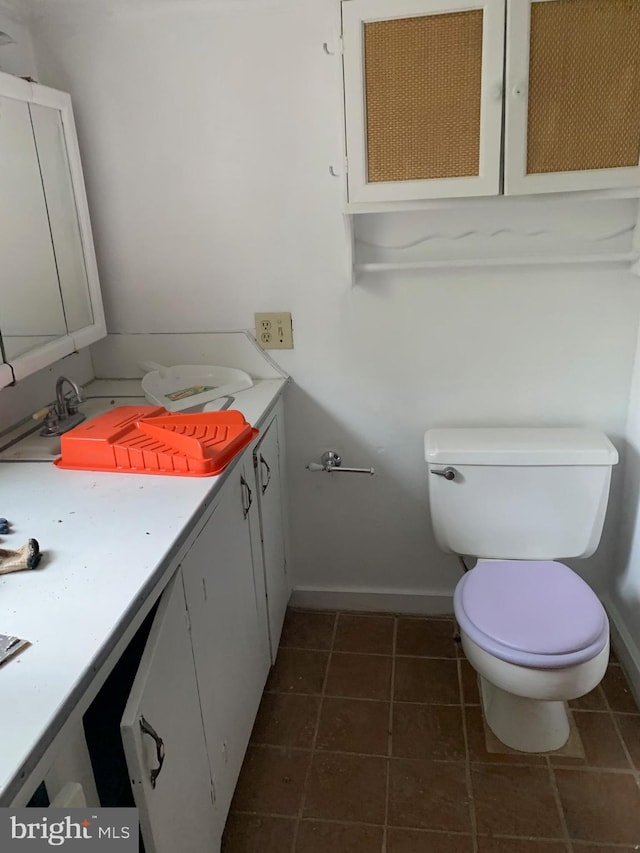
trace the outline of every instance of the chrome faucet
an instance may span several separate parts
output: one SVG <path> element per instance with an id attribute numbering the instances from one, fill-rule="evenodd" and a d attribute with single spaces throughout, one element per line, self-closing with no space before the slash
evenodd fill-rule
<path id="1" fill-rule="evenodd" d="M 86 415 L 78 410 L 79 404 L 83 402 L 81 390 L 76 381 L 61 375 L 56 381 L 56 402 L 49 407 L 42 430 L 40 434 L 44 436 L 53 436 L 65 433 L 86 419 Z M 65 393 L 65 385 L 69 386 L 70 390 Z"/>
<path id="2" fill-rule="evenodd" d="M 56 409 L 60 418 L 68 417 L 74 415 L 78 412 L 78 406 L 83 400 L 81 390 L 75 381 L 64 376 L 60 376 L 57 380 L 56 385 Z M 71 391 L 65 395 L 64 390 L 65 383 L 71 387 Z"/>

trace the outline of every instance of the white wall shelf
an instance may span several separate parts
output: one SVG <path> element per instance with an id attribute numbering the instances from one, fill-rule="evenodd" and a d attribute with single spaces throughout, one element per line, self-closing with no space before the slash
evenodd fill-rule
<path id="1" fill-rule="evenodd" d="M 640 253 L 603 253 L 594 255 L 574 256 L 538 256 L 506 258 L 478 258 L 448 259 L 399 263 L 370 263 L 356 264 L 354 268 L 356 272 L 369 272 L 373 273 L 395 271 L 427 269 L 470 268 L 514 266 L 589 264 L 633 264 L 640 260 Z"/>
<path id="2" fill-rule="evenodd" d="M 501 267 L 592 265 L 627 265 L 636 275 L 640 275 L 640 239 L 638 190 L 606 193 L 562 193 L 561 197 L 545 196 L 546 204 L 539 204 L 539 197 L 475 200 L 470 206 L 449 200 L 414 209 L 371 211 L 368 215 L 345 216 L 350 257 L 352 282 L 388 272 Z"/>

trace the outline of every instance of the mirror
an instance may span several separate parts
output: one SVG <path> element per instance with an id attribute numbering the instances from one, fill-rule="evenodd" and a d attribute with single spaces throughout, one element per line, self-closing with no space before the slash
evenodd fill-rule
<path id="1" fill-rule="evenodd" d="M 0 146 L 4 167 L 0 175 L 0 249 L 3 273 L 0 279 L 0 338 L 3 360 L 12 368 L 7 380 L 0 371 L 0 386 L 21 378 L 104 336 L 106 331 L 83 181 L 69 95 L 0 73 Z"/>
<path id="2" fill-rule="evenodd" d="M 0 308 L 0 323 L 6 360 L 11 360 L 33 347 L 66 334 L 66 326 L 39 167 L 28 104 L 1 96 L 0 101 L 0 149 L 3 153 L 4 166 L 0 179 L 0 256 L 3 260 L 2 291 L 2 304 Z"/>

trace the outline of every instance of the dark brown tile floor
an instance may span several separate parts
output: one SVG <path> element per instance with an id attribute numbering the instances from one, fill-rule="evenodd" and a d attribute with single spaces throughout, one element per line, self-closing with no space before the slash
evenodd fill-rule
<path id="1" fill-rule="evenodd" d="M 225 830 L 222 853 L 617 853 L 640 849 L 640 714 L 618 663 L 611 663 L 601 686 L 587 696 L 570 703 L 586 757 L 490 753 L 486 749 L 476 676 L 453 637 L 453 620 L 380 615 L 289 610 L 278 656 L 268 681 Z"/>

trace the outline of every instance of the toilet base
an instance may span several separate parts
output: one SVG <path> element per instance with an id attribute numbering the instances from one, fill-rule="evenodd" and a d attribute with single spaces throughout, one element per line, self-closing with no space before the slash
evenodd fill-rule
<path id="1" fill-rule="evenodd" d="M 501 742 L 512 749 L 530 753 L 553 751 L 562 748 L 569 738 L 570 726 L 565 703 L 560 701 L 537 700 L 514 695 L 499 688 L 480 675 L 482 703 L 485 719 L 490 729 Z"/>
<path id="2" fill-rule="evenodd" d="M 559 749 L 567 742 L 570 727 L 565 703 L 588 693 L 596 687 L 605 674 L 609 656 L 609 643 L 592 659 L 570 667 L 545 669 L 530 668 L 506 662 L 490 654 L 475 643 L 461 630 L 462 645 L 467 658 L 480 677 L 483 707 L 486 721 L 493 733 L 507 746 L 523 752 L 547 752 Z"/>

